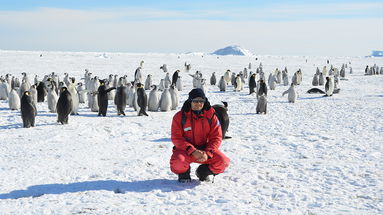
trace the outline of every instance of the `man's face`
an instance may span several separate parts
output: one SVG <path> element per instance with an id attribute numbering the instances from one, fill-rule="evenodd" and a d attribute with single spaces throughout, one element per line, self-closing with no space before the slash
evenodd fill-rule
<path id="1" fill-rule="evenodd" d="M 198 98 L 194 98 L 191 103 L 191 108 L 193 111 L 197 111 L 202 110 L 203 107 L 206 100 L 200 97 L 196 97 Z"/>

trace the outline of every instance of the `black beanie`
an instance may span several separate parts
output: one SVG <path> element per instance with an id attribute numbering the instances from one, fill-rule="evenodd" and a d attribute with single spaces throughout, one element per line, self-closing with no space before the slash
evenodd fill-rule
<path id="1" fill-rule="evenodd" d="M 191 100 L 195 98 L 200 97 L 204 99 L 206 99 L 206 97 L 202 89 L 200 88 L 196 88 L 194 89 L 189 92 L 189 98 L 187 99 Z"/>

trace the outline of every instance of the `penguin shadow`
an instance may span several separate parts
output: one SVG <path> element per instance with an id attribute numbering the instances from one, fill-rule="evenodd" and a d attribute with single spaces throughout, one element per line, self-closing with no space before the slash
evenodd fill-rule
<path id="1" fill-rule="evenodd" d="M 251 98 L 253 97 L 247 97 L 243 98 L 240 98 L 240 101 L 244 103 L 256 103 L 257 102 L 257 98 L 255 97 Z"/>
<path id="2" fill-rule="evenodd" d="M 217 94 L 215 93 L 219 94 L 223 94 L 228 92 L 226 91 L 221 91 L 217 90 L 219 91 L 209 91 L 209 93 L 212 93 Z"/>
<path id="3" fill-rule="evenodd" d="M 57 117 L 57 113 L 43 112 L 42 113 L 38 112 L 36 116 L 38 117 L 39 116 L 53 117 Z"/>
<path id="4" fill-rule="evenodd" d="M 309 97 L 299 97 L 298 100 L 308 100 L 321 99 L 326 98 L 326 96 L 320 95 L 321 96 Z"/>
<path id="5" fill-rule="evenodd" d="M 237 116 L 235 115 L 240 116 L 245 116 L 256 115 L 258 115 L 254 112 L 250 113 L 231 113 L 230 116 Z"/>
<path id="6" fill-rule="evenodd" d="M 10 129 L 23 128 L 23 123 L 18 123 L 14 124 L 4 125 L 0 126 L 0 130 Z M 42 124 L 37 122 L 34 127 L 30 127 L 29 129 L 37 128 L 47 126 L 56 125 L 59 123 L 55 122 L 49 123 L 44 123 Z"/>
<path id="7" fill-rule="evenodd" d="M 160 190 L 163 192 L 167 192 L 182 191 L 188 189 L 192 189 L 201 183 L 197 181 L 185 184 L 180 184 L 177 180 L 163 179 L 152 179 L 148 180 L 127 182 L 111 180 L 88 181 L 65 184 L 46 184 L 29 186 L 26 190 L 14 190 L 8 193 L 0 193 L 0 199 L 15 199 L 33 197 L 33 198 L 48 194 L 60 195 L 66 193 L 74 193 L 90 191 L 101 191 L 99 190 L 111 191 L 117 194 L 123 194 L 129 192 L 135 192 L 139 193 L 146 192 L 150 192 L 154 190 Z"/>
<path id="8" fill-rule="evenodd" d="M 383 95 L 367 95 L 364 97 L 377 97 L 378 98 L 383 97 Z"/>
<path id="9" fill-rule="evenodd" d="M 0 130 L 11 129 L 19 128 L 23 128 L 23 124 L 21 123 L 15 123 L 17 124 L 2 125 L 0 126 Z"/>
<path id="10" fill-rule="evenodd" d="M 172 142 L 171 139 L 172 138 L 162 138 L 158 139 L 152 140 L 152 142 Z"/>
<path id="11" fill-rule="evenodd" d="M 99 118 L 121 118 L 130 117 L 134 117 L 136 116 L 128 115 L 117 115 L 117 113 L 114 113 L 108 114 L 104 117 L 105 116 L 98 116 L 98 113 L 94 112 L 95 113 L 80 113 L 79 115 L 75 115 L 75 117 L 82 117 Z M 72 115 L 71 117 L 73 117 Z"/>

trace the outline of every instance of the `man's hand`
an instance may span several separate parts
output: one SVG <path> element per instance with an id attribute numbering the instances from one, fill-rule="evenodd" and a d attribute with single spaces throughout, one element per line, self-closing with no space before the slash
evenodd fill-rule
<path id="1" fill-rule="evenodd" d="M 199 162 L 203 162 L 207 161 L 208 157 L 205 151 L 197 150 L 192 153 L 192 155 L 197 159 L 195 160 Z"/>

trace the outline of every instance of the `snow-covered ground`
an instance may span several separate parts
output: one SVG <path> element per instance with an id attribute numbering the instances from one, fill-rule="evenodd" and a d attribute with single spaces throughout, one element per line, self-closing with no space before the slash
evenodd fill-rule
<path id="1" fill-rule="evenodd" d="M 7 101 L 0 101 L 0 214 L 383 214 L 383 75 L 364 76 L 365 65 L 383 66 L 383 58 L 331 57 L 292 57 L 270 56 L 246 57 L 201 55 L 100 53 L 34 52 L 0 51 L 0 75 L 8 73 L 21 77 L 21 72 L 27 72 L 32 80 L 36 73 L 41 78 L 52 71 L 62 76 L 66 72 L 80 80 L 86 69 L 104 79 L 110 74 L 127 75 L 133 80 L 133 74 L 140 61 L 144 60 L 143 75 L 152 74 L 155 84 L 165 75 L 159 67 L 166 63 L 170 72 L 180 69 L 184 87 L 181 93 L 181 103 L 185 100 L 192 86 L 192 79 L 184 70 L 185 61 L 192 64 L 191 74 L 200 69 L 209 82 L 212 71 L 221 76 L 228 68 L 237 73 L 251 62 L 254 68 L 262 62 L 266 76 L 277 68 L 288 68 L 290 78 L 297 69 L 302 68 L 304 82 L 298 87 L 299 97 L 296 103 L 287 103 L 287 96 L 282 97 L 282 92 L 288 88 L 280 85 L 273 91 L 269 91 L 268 102 L 268 112 L 265 116 L 255 114 L 256 98 L 248 93 L 247 82 L 244 92 L 234 92 L 230 85 L 227 92 L 220 92 L 216 86 L 208 86 L 208 97 L 213 105 L 227 100 L 229 107 L 230 125 L 228 135 L 234 138 L 222 141 L 221 150 L 232 160 L 226 172 L 215 177 L 215 183 L 201 183 L 196 180 L 188 184 L 179 184 L 168 166 L 171 153 L 170 129 L 172 117 L 176 112 L 148 112 L 150 117 L 140 117 L 129 107 L 126 116 L 117 116 L 115 107 L 110 100 L 107 117 L 99 117 L 82 103 L 79 116 L 70 116 L 68 125 L 61 125 L 56 122 L 56 115 L 48 111 L 47 103 L 39 103 L 35 128 L 23 128 L 20 112 L 9 110 Z M 341 93 L 330 97 L 305 92 L 311 88 L 312 77 L 317 66 L 324 67 L 327 59 L 338 69 L 344 63 L 351 63 L 354 73 L 346 76 L 349 80 L 340 82 Z M 194 174 L 197 164 L 192 164 L 192 178 L 197 179 Z"/>

